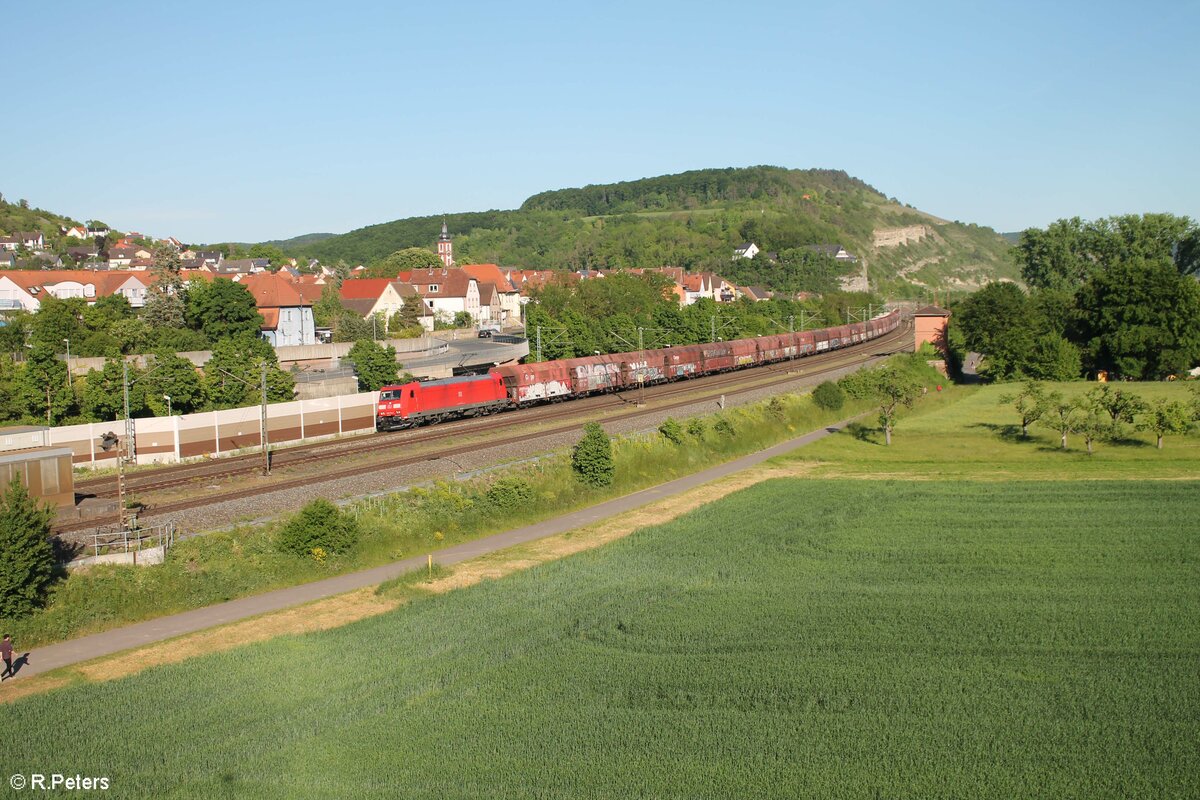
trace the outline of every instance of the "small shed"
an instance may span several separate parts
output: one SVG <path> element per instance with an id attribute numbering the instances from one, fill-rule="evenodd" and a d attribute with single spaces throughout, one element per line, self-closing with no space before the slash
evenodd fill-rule
<path id="1" fill-rule="evenodd" d="M 914 349 L 919 349 L 923 343 L 929 342 L 945 354 L 946 350 L 946 327 L 950 315 L 949 311 L 934 305 L 929 305 L 914 311 L 914 330 L 915 342 Z"/>
<path id="2" fill-rule="evenodd" d="M 75 503 L 73 480 L 72 452 L 71 448 L 37 448 L 17 451 L 0 452 L 0 497 L 4 494 L 14 477 L 18 478 L 33 497 L 43 500 L 56 507 L 73 507 Z"/>

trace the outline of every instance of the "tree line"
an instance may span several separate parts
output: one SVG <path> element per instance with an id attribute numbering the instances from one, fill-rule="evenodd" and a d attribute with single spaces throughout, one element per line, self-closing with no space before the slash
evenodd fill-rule
<path id="1" fill-rule="evenodd" d="M 1044 230 L 1028 229 L 1013 252 L 1029 290 L 1010 283 L 992 283 L 953 307 L 949 345 L 984 354 L 983 374 L 992 379 L 1072 380 L 1101 370 L 1129 379 L 1150 380 L 1184 372 L 1200 359 L 1200 228 L 1189 218 L 1166 214 L 1116 216 L 1086 223 L 1078 218 L 1057 221 Z"/>

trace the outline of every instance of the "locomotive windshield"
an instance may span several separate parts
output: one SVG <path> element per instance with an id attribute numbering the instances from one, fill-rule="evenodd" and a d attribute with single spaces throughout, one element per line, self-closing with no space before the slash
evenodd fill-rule
<path id="1" fill-rule="evenodd" d="M 398 389 L 393 389 L 389 390 L 385 390 L 380 393 L 380 400 L 399 400 L 402 396 L 402 390 Z"/>

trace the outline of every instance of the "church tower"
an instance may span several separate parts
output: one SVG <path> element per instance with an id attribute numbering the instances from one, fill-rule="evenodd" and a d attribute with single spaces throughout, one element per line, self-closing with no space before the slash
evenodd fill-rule
<path id="1" fill-rule="evenodd" d="M 441 231 L 437 241 L 437 255 L 443 262 L 447 268 L 453 266 L 452 244 L 445 220 L 444 219 Z"/>

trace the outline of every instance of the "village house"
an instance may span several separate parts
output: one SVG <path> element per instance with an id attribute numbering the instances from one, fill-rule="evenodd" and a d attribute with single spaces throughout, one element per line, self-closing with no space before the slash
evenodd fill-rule
<path id="1" fill-rule="evenodd" d="M 88 238 L 88 232 L 86 226 L 74 226 L 65 231 L 66 237 L 84 240 Z"/>
<path id="2" fill-rule="evenodd" d="M 521 318 L 521 294 L 496 264 L 473 264 L 460 267 L 476 280 L 481 288 L 481 308 L 489 308 L 487 319 L 479 320 L 503 325 L 518 324 Z M 492 299 L 484 300 L 483 287 L 489 284 L 494 287 L 494 302 L 499 311 L 492 309 L 493 303 Z"/>
<path id="3" fill-rule="evenodd" d="M 389 278 L 358 278 L 344 281 L 339 289 L 339 294 L 344 306 L 353 310 L 366 320 L 375 314 L 382 314 L 386 321 L 404 306 L 405 300 L 401 293 L 403 285 Z M 415 302 L 421 302 L 414 292 L 408 287 Z"/>
<path id="4" fill-rule="evenodd" d="M 480 299 L 478 282 L 460 268 L 432 268 L 401 272 L 397 278 L 400 282 L 409 284 L 440 321 L 449 322 L 459 313 L 466 312 L 474 320 L 478 320 L 480 313 Z"/>
<path id="5" fill-rule="evenodd" d="M 249 290 L 263 319 L 261 330 L 263 337 L 274 347 L 316 344 L 315 324 L 312 307 L 314 297 L 305 297 L 303 286 L 295 284 L 283 276 L 264 272 L 243 277 L 240 282 Z"/>
<path id="6" fill-rule="evenodd" d="M 853 263 L 857 263 L 858 257 L 853 255 L 840 244 L 821 244 L 808 246 L 807 249 L 811 251 L 834 259 L 840 262 Z"/>
<path id="7" fill-rule="evenodd" d="M 118 294 L 126 297 L 132 307 L 137 308 L 144 306 L 148 284 L 142 277 L 128 273 L 97 272 L 88 270 L 13 270 L 0 273 L 0 308 L 12 309 L 21 308 L 34 314 L 39 310 L 42 296 L 50 295 L 60 299 L 82 298 L 92 305 L 98 298 Z"/>
<path id="8" fill-rule="evenodd" d="M 16 251 L 21 245 L 19 238 L 15 236 L 0 236 L 0 251 Z"/>
<path id="9" fill-rule="evenodd" d="M 734 249 L 733 261 L 739 258 L 744 258 L 751 259 L 761 251 L 756 244 L 752 242 L 746 242 Z"/>
<path id="10" fill-rule="evenodd" d="M 27 249 L 39 251 L 45 248 L 45 240 L 43 234 L 39 231 L 33 231 L 31 232 L 18 232 L 16 236 L 21 245 Z"/>

